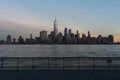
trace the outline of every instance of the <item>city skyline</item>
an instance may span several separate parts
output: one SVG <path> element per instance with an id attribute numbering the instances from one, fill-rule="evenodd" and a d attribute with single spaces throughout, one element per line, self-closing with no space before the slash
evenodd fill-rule
<path id="1" fill-rule="evenodd" d="M 110 34 L 113 34 L 115 37 L 115 42 L 120 41 L 120 27 L 119 29 L 120 23 L 119 25 L 120 19 L 120 10 L 119 12 L 120 4 L 119 6 L 120 1 L 118 0 L 117 1 L 111 0 L 107 1 L 101 0 L 89 0 L 91 1 L 85 0 L 76 1 L 70 0 L 26 0 L 22 1 L 14 0 L 3 0 L 5 1 L 0 1 L 0 40 L 2 39 L 6 39 L 6 37 L 9 33 L 10 34 L 14 37 L 21 35 L 26 39 L 31 32 L 33 35 L 33 37 L 38 36 L 40 31 L 45 30 L 49 33 L 53 30 L 53 22 L 54 16 L 57 16 L 57 18 L 59 21 L 58 26 L 59 24 L 59 31 L 63 33 L 64 33 L 64 28 L 66 27 L 72 30 L 75 34 L 77 29 L 81 34 L 83 33 L 86 33 L 87 31 L 91 31 L 92 33 L 91 32 L 92 35 L 97 37 L 100 34 L 104 36 L 106 36 Z"/>
<path id="2" fill-rule="evenodd" d="M 20 35 L 18 39 L 16 38 L 12 38 L 12 35 L 8 34 L 6 39 L 8 40 L 4 41 L 6 40 L 0 40 L 0 44 L 112 44 L 116 43 L 114 41 L 114 36 L 111 34 L 110 34 L 107 36 L 103 36 L 99 34 L 97 37 L 91 35 L 90 31 L 89 30 L 87 35 L 83 33 L 80 35 L 79 31 L 77 29 L 75 34 L 74 32 L 73 34 L 72 29 L 65 28 L 64 31 L 64 33 L 60 32 L 59 33 L 58 27 L 58 23 L 56 17 L 54 21 L 53 30 L 52 29 L 51 33 L 48 34 L 48 32 L 43 30 L 44 31 L 40 31 L 40 35 L 35 37 L 34 39 L 31 33 L 30 36 L 31 37 L 24 38 Z"/>

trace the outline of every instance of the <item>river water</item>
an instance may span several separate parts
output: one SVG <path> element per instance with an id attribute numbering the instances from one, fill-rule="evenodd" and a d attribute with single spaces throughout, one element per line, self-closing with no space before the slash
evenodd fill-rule
<path id="1" fill-rule="evenodd" d="M 0 57 L 120 57 L 120 45 L 0 45 Z"/>

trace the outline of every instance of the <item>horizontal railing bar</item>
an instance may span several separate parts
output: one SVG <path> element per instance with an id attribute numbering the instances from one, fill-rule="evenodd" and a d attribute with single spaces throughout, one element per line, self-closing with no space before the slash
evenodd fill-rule
<path id="1" fill-rule="evenodd" d="M 0 57 L 0 59 L 5 59 L 3 58 L 8 59 L 33 59 L 33 58 L 37 59 L 41 59 L 50 58 L 55 58 L 53 59 L 57 58 L 61 59 L 62 58 L 67 58 L 65 59 L 70 58 L 91 58 L 89 59 L 93 58 L 97 59 L 96 58 L 100 59 L 98 58 L 102 59 L 101 58 L 103 59 L 110 58 L 116 59 L 120 59 L 120 57 Z"/>

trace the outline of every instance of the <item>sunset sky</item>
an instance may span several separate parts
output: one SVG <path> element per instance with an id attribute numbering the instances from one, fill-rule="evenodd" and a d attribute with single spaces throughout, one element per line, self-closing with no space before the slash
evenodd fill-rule
<path id="1" fill-rule="evenodd" d="M 90 31 L 93 36 L 97 36 L 99 34 L 106 36 L 110 34 L 113 34 L 115 37 L 115 41 L 120 41 L 120 0 L 0 0 L 0 39 L 6 39 L 6 36 L 11 33 L 12 37 L 18 38 L 18 36 L 22 35 L 24 38 L 29 37 L 29 34 L 33 33 L 33 36 L 39 36 L 39 32 L 43 30 L 47 30 L 49 32 L 53 30 L 53 23 L 56 15 L 58 21 L 59 29 L 60 32 L 64 32 L 63 31 L 65 27 L 72 29 L 74 33 L 77 30 L 79 30 L 80 34 L 84 33 L 87 34 L 87 31 Z"/>

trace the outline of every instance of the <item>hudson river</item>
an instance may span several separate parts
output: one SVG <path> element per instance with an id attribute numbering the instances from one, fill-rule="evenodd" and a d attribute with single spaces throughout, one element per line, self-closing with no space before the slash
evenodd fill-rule
<path id="1" fill-rule="evenodd" d="M 120 57 L 120 45 L 0 45 L 0 57 Z"/>

